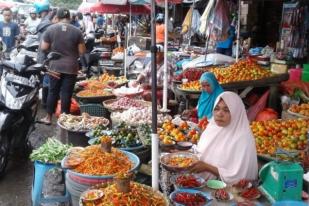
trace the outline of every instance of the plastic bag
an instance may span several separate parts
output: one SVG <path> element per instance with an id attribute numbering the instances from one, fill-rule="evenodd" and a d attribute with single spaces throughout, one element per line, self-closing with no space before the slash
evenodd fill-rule
<path id="1" fill-rule="evenodd" d="M 228 35 L 228 31 L 230 26 L 230 23 L 228 15 L 229 11 L 226 3 L 225 0 L 218 0 L 215 7 L 214 11 L 210 20 L 211 28 L 212 32 L 211 33 L 211 38 L 217 41 L 221 41 L 227 39 Z"/>
<path id="2" fill-rule="evenodd" d="M 231 64 L 235 62 L 235 59 L 229 56 L 228 56 L 221 54 L 215 53 L 211 53 L 213 54 L 207 54 L 206 58 L 206 62 L 205 60 L 205 56 L 203 55 L 189 62 L 183 63 L 183 69 L 193 68 L 206 66 L 211 65 L 216 65 Z"/>
<path id="3" fill-rule="evenodd" d="M 78 103 L 73 97 L 71 100 L 70 113 L 72 114 L 79 115 L 80 113 L 80 108 Z M 59 100 L 57 104 L 55 115 L 58 118 L 60 116 L 61 112 L 61 101 Z"/>
<path id="4" fill-rule="evenodd" d="M 251 122 L 251 121 L 255 120 L 256 117 L 259 112 L 263 110 L 266 106 L 267 100 L 270 92 L 268 89 L 261 97 L 253 106 L 249 107 L 249 109 L 247 111 L 248 120 Z"/>

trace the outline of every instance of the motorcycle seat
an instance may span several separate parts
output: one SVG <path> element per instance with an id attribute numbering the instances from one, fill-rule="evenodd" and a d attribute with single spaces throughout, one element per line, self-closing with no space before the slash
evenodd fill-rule
<path id="1" fill-rule="evenodd" d="M 23 72 L 27 67 L 28 66 L 24 65 L 14 62 L 8 60 L 4 60 L 3 63 L 4 66 L 9 68 L 15 70 L 20 73 L 21 72 Z"/>

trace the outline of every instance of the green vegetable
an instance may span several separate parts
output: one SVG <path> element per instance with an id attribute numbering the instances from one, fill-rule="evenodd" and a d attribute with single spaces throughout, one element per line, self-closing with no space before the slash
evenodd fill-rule
<path id="1" fill-rule="evenodd" d="M 151 127 L 149 125 L 145 124 L 141 125 L 137 128 L 138 132 L 141 142 L 142 140 L 143 145 L 147 146 L 151 145 L 151 132 L 152 134 Z"/>
<path id="2" fill-rule="evenodd" d="M 121 123 L 110 130 L 106 129 L 104 130 L 100 130 L 99 134 L 101 134 L 97 136 L 93 136 L 96 138 L 93 142 L 93 144 L 100 144 L 100 136 L 104 135 L 108 135 L 112 137 L 112 144 L 114 147 L 121 148 L 125 148 L 138 146 L 142 144 L 139 137 L 136 129 L 135 128 L 125 124 L 126 123 Z"/>
<path id="3" fill-rule="evenodd" d="M 42 146 L 35 150 L 34 149 L 31 155 L 30 154 L 30 159 L 33 161 L 40 161 L 46 163 L 58 163 L 66 156 L 68 149 L 72 146 L 70 145 L 62 144 L 60 141 L 52 137 L 53 138 L 48 138 L 45 144 L 42 145 Z"/>

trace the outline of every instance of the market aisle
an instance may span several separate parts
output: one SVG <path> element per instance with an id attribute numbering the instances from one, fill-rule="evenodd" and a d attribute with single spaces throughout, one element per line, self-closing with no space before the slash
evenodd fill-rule
<path id="1" fill-rule="evenodd" d="M 6 176 L 0 180 L 0 206 L 31 206 L 31 190 L 33 171 L 33 166 L 32 162 L 28 159 L 22 159 L 16 155 L 10 159 L 9 164 L 7 168 Z M 30 139 L 34 148 L 37 148 L 44 143 L 47 138 L 55 135 L 56 127 L 55 122 L 52 126 L 48 126 L 37 124 L 36 129 L 31 135 Z M 49 184 L 49 182 L 53 181 L 59 177 L 48 175 L 48 182 L 45 183 L 50 187 L 45 188 L 49 191 L 52 189 L 59 188 Z M 38 118 L 39 117 L 43 116 L 43 111 L 40 109 Z M 48 206 L 55 206 L 60 204 L 48 204 Z"/>

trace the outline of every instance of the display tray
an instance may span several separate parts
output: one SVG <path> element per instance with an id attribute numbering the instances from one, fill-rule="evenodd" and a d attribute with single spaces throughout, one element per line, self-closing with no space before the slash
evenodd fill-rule
<path id="1" fill-rule="evenodd" d="M 288 113 L 292 115 L 296 116 L 300 118 L 303 118 L 308 119 L 309 117 L 309 116 L 302 115 L 298 113 L 293 112 L 289 110 L 287 110 Z"/>
<path id="2" fill-rule="evenodd" d="M 111 99 L 103 101 L 103 106 L 111 112 L 117 112 L 115 111 L 120 112 L 125 110 L 127 109 L 114 109 L 109 105 L 117 101 L 119 100 L 117 99 Z M 142 106 L 147 107 L 147 106 L 150 107 L 152 106 L 152 103 L 147 101 L 139 100 L 134 100 L 137 102 L 142 104 Z"/>
<path id="3" fill-rule="evenodd" d="M 258 153 L 257 155 L 259 159 L 269 162 L 270 161 L 278 161 L 276 160 L 283 161 L 287 161 L 289 160 L 284 160 L 279 157 L 280 158 L 276 158 L 276 157 L 265 154 L 260 154 Z M 302 162 L 298 159 L 297 161 L 297 159 L 293 161 L 300 162 Z M 300 150 L 296 152 L 301 152 Z"/>
<path id="4" fill-rule="evenodd" d="M 96 175 L 89 175 L 76 172 L 70 169 L 68 169 L 68 173 L 73 175 L 76 176 L 84 178 L 93 179 L 104 179 L 113 178 L 115 175 L 116 174 L 100 176 Z M 140 161 L 138 157 L 138 156 L 133 153 L 126 151 L 122 150 L 122 152 L 126 154 L 126 155 L 133 163 L 133 168 L 128 172 L 133 172 L 138 169 L 140 165 Z M 64 169 L 65 167 L 64 163 L 66 156 L 62 162 L 61 161 L 61 165 Z"/>
<path id="5" fill-rule="evenodd" d="M 223 87 L 222 88 L 226 90 L 231 89 L 243 89 L 249 86 L 258 87 L 263 87 L 276 84 L 280 82 L 288 80 L 289 76 L 288 72 L 284 74 L 274 74 L 272 77 L 260 79 L 259 80 L 243 81 L 234 82 L 223 84 L 219 84 Z M 177 88 L 179 91 L 184 93 L 191 94 L 199 94 L 202 92 L 199 90 L 188 90 L 180 88 L 181 85 L 178 85 Z"/>
<path id="6" fill-rule="evenodd" d="M 58 121 L 57 120 L 57 125 L 61 128 L 69 132 L 78 133 L 86 133 L 90 131 L 90 129 L 88 130 L 78 130 L 80 131 L 72 130 L 68 129 Z"/>
<path id="7" fill-rule="evenodd" d="M 164 205 L 161 206 L 168 206 L 170 205 L 169 202 L 168 198 L 165 195 L 158 191 L 153 189 L 152 187 L 146 185 L 142 185 L 147 192 L 147 190 L 149 191 L 153 191 L 151 192 L 155 193 L 161 197 L 164 201 Z M 110 184 L 106 183 L 101 183 L 103 184 L 99 184 L 91 187 L 90 189 L 96 189 L 105 188 Z M 87 204 L 83 204 L 83 202 L 81 198 L 80 198 L 79 202 L 79 206 L 84 206 Z M 138 182 L 137 184 L 139 184 Z"/>

